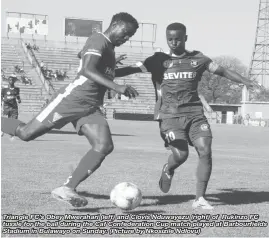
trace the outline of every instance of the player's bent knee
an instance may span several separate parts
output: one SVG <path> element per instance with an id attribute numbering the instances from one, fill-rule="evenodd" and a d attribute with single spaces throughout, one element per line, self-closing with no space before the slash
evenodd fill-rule
<path id="1" fill-rule="evenodd" d="M 212 160 L 212 151 L 210 147 L 206 146 L 202 147 L 197 149 L 199 156 L 200 159 Z"/>
<path id="2" fill-rule="evenodd" d="M 19 128 L 18 128 L 16 132 L 16 136 L 17 136 L 22 140 L 26 142 L 28 142 L 32 140 L 33 138 L 33 137 L 32 133 L 26 130 Z"/>
<path id="3" fill-rule="evenodd" d="M 175 153 L 173 153 L 174 159 L 175 161 L 181 164 L 182 163 L 186 161 L 188 157 L 189 153 L 188 151 L 178 151 Z"/>
<path id="4" fill-rule="evenodd" d="M 189 154 L 188 147 L 184 148 L 184 150 L 182 150 L 177 147 L 174 147 L 172 146 L 170 147 L 173 153 L 173 155 L 174 161 L 180 164 L 184 163 L 187 159 Z"/>
<path id="5" fill-rule="evenodd" d="M 107 142 L 105 143 L 97 144 L 93 146 L 93 148 L 94 150 L 106 155 L 110 154 L 114 149 L 114 146 L 112 142 Z"/>
<path id="6" fill-rule="evenodd" d="M 23 127 L 18 127 L 16 132 L 16 136 L 17 136 L 22 140 L 26 142 L 28 142 L 35 139 L 35 138 L 39 136 L 37 132 L 35 131 L 37 130 L 27 128 L 26 126 L 21 126 Z"/>
<path id="7" fill-rule="evenodd" d="M 22 140 L 27 142 L 33 140 L 42 135 L 46 133 L 51 130 L 52 126 L 51 128 L 45 126 L 41 123 L 35 119 L 33 119 L 33 120 L 26 124 L 20 124 L 16 130 L 15 135 L 21 139 Z"/>

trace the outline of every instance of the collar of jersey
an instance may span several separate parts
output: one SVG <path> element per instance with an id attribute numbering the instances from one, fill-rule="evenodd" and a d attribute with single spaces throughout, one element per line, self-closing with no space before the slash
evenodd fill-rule
<path id="1" fill-rule="evenodd" d="M 110 39 L 104 34 L 101 32 L 97 32 L 103 35 L 110 43 L 112 43 Z"/>
<path id="2" fill-rule="evenodd" d="M 191 52 L 186 50 L 185 52 L 180 55 L 176 55 L 172 53 L 171 55 L 171 52 L 168 51 L 166 52 L 165 53 L 173 57 L 178 57 L 178 58 L 182 57 L 186 55 L 186 53 L 190 53 Z"/>

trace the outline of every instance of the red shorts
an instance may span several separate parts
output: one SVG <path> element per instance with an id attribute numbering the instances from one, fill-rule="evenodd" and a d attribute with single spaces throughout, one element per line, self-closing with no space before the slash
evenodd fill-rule
<path id="1" fill-rule="evenodd" d="M 61 129 L 63 127 L 67 124 L 71 122 L 74 126 L 79 135 L 83 135 L 80 131 L 81 127 L 85 124 L 97 124 L 105 126 L 108 126 L 105 116 L 102 112 L 99 107 L 91 106 L 88 108 L 82 107 L 74 102 L 61 97 L 61 94 L 57 94 L 51 101 L 36 117 L 37 120 L 47 127 L 53 129 L 53 128 L 57 129 Z"/>
<path id="2" fill-rule="evenodd" d="M 209 123 L 208 122 L 206 117 L 202 114 L 200 115 L 191 115 L 173 118 L 164 119 L 160 122 L 160 126 L 161 136 L 166 143 L 170 144 L 172 141 L 177 140 L 184 140 L 188 141 L 191 146 L 193 146 L 193 141 L 201 137 L 211 137 L 212 139 L 212 134 Z"/>

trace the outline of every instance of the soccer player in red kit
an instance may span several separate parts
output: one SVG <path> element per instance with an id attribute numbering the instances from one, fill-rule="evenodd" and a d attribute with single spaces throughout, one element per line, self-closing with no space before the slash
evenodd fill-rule
<path id="1" fill-rule="evenodd" d="M 85 45 L 80 53 L 80 64 L 77 75 L 74 81 L 57 92 L 46 107 L 39 114 L 26 124 L 18 120 L 12 119 L 2 118 L 2 132 L 19 137 L 22 141 L 30 141 L 46 133 L 54 128 L 59 129 L 68 123 L 72 122 L 79 135 L 84 135 L 88 140 L 92 147 L 81 160 L 76 168 L 64 185 L 52 191 L 53 197 L 61 201 L 67 202 L 76 207 L 86 206 L 88 202 L 85 198 L 76 193 L 77 186 L 94 172 L 99 167 L 106 156 L 112 152 L 113 148 L 113 143 L 109 127 L 107 122 L 99 108 L 103 103 L 104 94 L 108 88 L 116 91 L 129 97 L 136 97 L 138 94 L 136 90 L 130 86 L 122 85 L 118 85 L 113 82 L 115 74 L 115 55 L 114 48 L 123 44 L 133 36 L 139 27 L 137 20 L 128 13 L 119 13 L 113 16 L 109 28 L 103 33 L 95 33 L 87 39 Z"/>
<path id="2" fill-rule="evenodd" d="M 170 188 L 175 169 L 181 165 L 187 160 L 189 152 L 188 147 L 188 143 L 196 148 L 199 158 L 197 170 L 196 199 L 193 201 L 192 208 L 214 209 L 205 199 L 206 188 L 211 174 L 212 166 L 212 152 L 211 148 L 212 138 L 212 133 L 206 117 L 204 116 L 203 105 L 197 91 L 199 81 L 206 70 L 210 72 L 227 78 L 235 82 L 244 84 L 251 89 L 256 84 L 235 72 L 224 68 L 218 65 L 209 58 L 198 51 L 189 51 L 185 49 L 185 42 L 187 41 L 186 28 L 182 23 L 172 23 L 167 27 L 166 32 L 167 43 L 170 49 L 169 53 L 157 52 L 152 56 L 148 57 L 144 62 L 140 62 L 133 66 L 122 68 L 116 70 L 116 77 L 122 77 L 133 73 L 148 72 L 152 73 L 152 81 L 155 88 L 156 95 L 158 99 L 155 106 L 155 120 L 159 120 L 161 136 L 169 146 L 172 152 L 162 170 L 159 186 L 162 192 L 167 193 Z"/>

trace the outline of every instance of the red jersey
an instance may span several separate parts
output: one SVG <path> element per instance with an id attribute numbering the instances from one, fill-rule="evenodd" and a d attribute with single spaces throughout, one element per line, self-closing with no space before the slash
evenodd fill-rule
<path id="1" fill-rule="evenodd" d="M 66 86 L 60 89 L 58 93 L 63 94 L 63 98 L 67 98 L 70 103 L 77 105 L 80 107 L 98 106 L 102 105 L 105 93 L 107 89 L 106 87 L 97 83 L 93 80 L 91 78 L 87 78 L 81 75 L 80 72 L 82 66 L 84 55 L 91 54 L 96 55 L 100 57 L 100 59 L 97 66 L 97 70 L 109 79 L 114 80 L 115 72 L 115 64 L 116 66 L 114 47 L 110 40 L 102 33 L 93 33 L 87 40 L 81 52 L 80 66 L 79 67 L 77 76 L 73 82 Z"/>
<path id="2" fill-rule="evenodd" d="M 156 52 L 153 56 L 149 57 L 142 63 L 141 62 L 137 64 L 142 70 L 144 72 L 150 72 L 152 75 L 152 81 L 155 88 L 157 100 L 155 108 L 155 119 L 162 119 L 182 116 L 182 114 L 191 113 L 203 113 L 203 106 L 198 95 L 198 84 L 205 70 L 214 71 L 212 64 L 210 67 L 212 60 L 200 52 L 196 51 L 190 52 L 186 51 L 182 56 L 177 56 L 160 52 Z"/>

